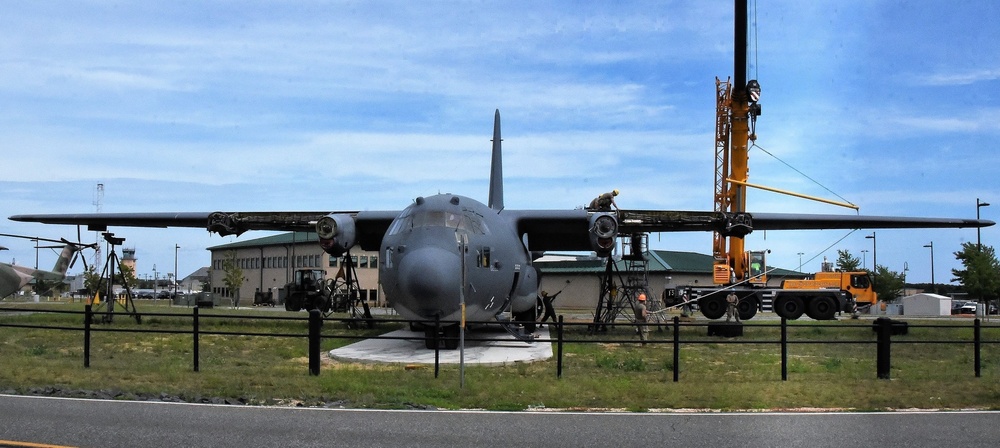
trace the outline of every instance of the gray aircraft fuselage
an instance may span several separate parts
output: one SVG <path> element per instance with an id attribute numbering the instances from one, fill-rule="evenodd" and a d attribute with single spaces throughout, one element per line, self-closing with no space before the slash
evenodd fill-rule
<path id="1" fill-rule="evenodd" d="M 534 306 L 539 278 L 531 263 L 530 253 L 516 232 L 514 223 L 502 212 L 467 197 L 448 194 L 434 196 L 418 198 L 392 222 L 381 243 L 380 251 L 383 261 L 379 267 L 380 280 L 388 300 L 403 317 L 412 320 L 460 320 L 463 292 L 466 306 L 466 319 L 474 321 L 489 320 L 502 311 L 524 312 Z"/>

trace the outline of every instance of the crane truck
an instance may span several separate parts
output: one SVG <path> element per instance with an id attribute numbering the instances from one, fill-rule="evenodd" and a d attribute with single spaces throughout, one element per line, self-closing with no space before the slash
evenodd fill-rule
<path id="1" fill-rule="evenodd" d="M 875 296 L 871 289 L 871 281 L 866 272 L 834 273 L 819 272 L 810 280 L 784 281 L 780 287 L 768 286 L 766 251 L 745 251 L 743 238 L 753 230 L 746 212 L 747 187 L 754 187 L 802 197 L 808 197 L 748 183 L 749 143 L 756 141 L 755 126 L 757 117 L 761 114 L 760 99 L 761 87 L 756 79 L 747 80 L 747 59 L 748 23 L 746 0 L 737 0 L 735 10 L 734 49 L 734 74 L 732 81 L 716 79 L 715 186 L 714 195 L 715 211 L 732 217 L 732 222 L 724 232 L 715 232 L 713 236 L 713 286 L 682 288 L 690 301 L 696 300 L 703 316 L 716 320 L 725 314 L 727 307 L 726 297 L 731 291 L 738 297 L 737 310 L 741 320 L 751 319 L 769 298 L 777 315 L 789 319 L 796 319 L 805 314 L 817 320 L 833 319 L 839 311 L 853 312 L 858 300 L 874 304 Z M 855 208 L 853 204 L 837 204 Z"/>
<path id="2" fill-rule="evenodd" d="M 859 308 L 873 305 L 877 300 L 869 273 L 864 271 L 852 272 L 817 272 L 809 279 L 791 279 L 782 281 L 779 287 L 767 286 L 767 274 L 764 270 L 765 251 L 751 251 L 746 253 L 751 277 L 742 282 L 717 286 L 695 287 L 683 287 L 681 292 L 687 295 L 688 299 L 697 303 L 702 314 L 708 319 L 717 319 L 725 315 L 727 305 L 724 297 L 733 291 L 739 299 L 737 309 L 741 320 L 751 319 L 769 303 L 777 316 L 792 320 L 800 318 L 803 314 L 817 320 L 831 320 L 840 312 L 852 313 Z M 681 293 L 674 297 L 684 297 Z M 679 300 L 669 305 L 679 304 Z"/>

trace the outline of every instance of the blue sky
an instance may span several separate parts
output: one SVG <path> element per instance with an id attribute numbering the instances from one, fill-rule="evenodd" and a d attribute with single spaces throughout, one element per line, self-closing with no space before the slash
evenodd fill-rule
<path id="1" fill-rule="evenodd" d="M 616 187 L 622 208 L 711 210 L 713 181 L 714 78 L 732 75 L 732 5 L 723 1 L 579 2 L 211 2 L 15 1 L 0 16 L 0 148 L 5 168 L 0 176 L 0 214 L 94 212 L 96 184 L 104 183 L 104 212 L 402 209 L 417 196 L 448 192 L 486 200 L 492 113 L 499 107 L 503 118 L 507 207 L 529 209 L 574 208 Z M 757 2 L 751 77 L 758 77 L 763 91 L 757 144 L 781 161 L 756 148 L 750 154 L 750 182 L 856 203 L 865 215 L 975 217 L 977 198 L 996 205 L 981 209 L 983 218 L 997 220 L 1000 198 L 996 171 L 1000 157 L 993 147 L 1000 136 L 1000 3 L 989 1 L 762 1 Z M 877 230 L 878 262 L 919 282 L 930 282 L 929 242 L 934 241 L 935 281 L 948 282 L 961 242 L 976 241 L 976 230 Z M 746 247 L 771 250 L 770 264 L 797 270 L 817 270 L 824 255 L 835 260 L 837 249 L 847 249 L 871 266 L 871 230 L 752 233 Z M 196 229 L 111 229 L 136 248 L 140 275 L 173 270 L 175 244 L 181 277 L 209 263 L 206 247 L 233 241 Z M 848 209 L 752 190 L 749 211 L 853 214 Z M 686 233 L 652 236 L 653 248 L 711 253 L 710 234 Z M 0 232 L 75 238 L 75 228 L 0 221 Z M 1 261 L 34 265 L 35 250 L 30 242 L 0 238 Z M 994 246 L 998 230 L 982 230 L 983 244 Z M 56 255 L 43 249 L 39 264 L 50 268 Z M 241 239 L 267 235 L 247 232 Z"/>

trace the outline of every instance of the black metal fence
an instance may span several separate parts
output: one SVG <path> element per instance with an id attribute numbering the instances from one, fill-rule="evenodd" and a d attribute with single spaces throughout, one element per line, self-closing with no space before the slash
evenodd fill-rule
<path id="1" fill-rule="evenodd" d="M 675 316 L 670 322 L 640 324 L 625 322 L 613 324 L 635 329 L 638 340 L 601 337 L 607 325 L 584 322 L 565 322 L 561 315 L 557 321 L 549 324 L 551 329 L 549 338 L 534 338 L 536 342 L 555 343 L 556 375 L 562 378 L 565 343 L 638 343 L 672 347 L 673 382 L 678 382 L 681 368 L 680 357 L 682 346 L 702 344 L 767 344 L 780 346 L 781 376 L 783 381 L 788 379 L 788 346 L 802 344 L 876 344 L 876 376 L 880 379 L 890 379 L 892 344 L 955 344 L 972 345 L 974 376 L 981 377 L 983 345 L 1000 344 L 1000 340 L 983 340 L 982 329 L 1000 329 L 1000 325 L 984 326 L 978 317 L 969 325 L 915 324 L 887 318 L 879 318 L 870 323 L 844 324 L 808 323 L 808 328 L 856 328 L 875 333 L 875 340 L 788 340 L 788 328 L 803 328 L 807 325 L 791 325 L 783 318 L 776 324 L 754 324 L 745 326 L 720 322 L 682 322 Z M 45 325 L 8 322 L 0 316 L 0 327 L 41 329 L 63 331 L 79 331 L 83 333 L 83 367 L 90 367 L 92 333 L 101 332 L 150 333 L 188 335 L 192 336 L 192 365 L 194 371 L 199 371 L 200 337 L 204 335 L 266 337 L 306 339 L 308 344 L 308 367 L 311 375 L 319 375 L 321 362 L 321 343 L 323 339 L 426 339 L 425 337 L 376 335 L 370 336 L 322 334 L 324 323 L 342 323 L 348 327 L 390 325 L 396 326 L 415 323 L 438 328 L 459 323 L 448 321 L 408 321 L 396 319 L 325 318 L 318 310 L 310 311 L 306 317 L 300 314 L 275 316 L 224 314 L 201 315 L 198 307 L 193 307 L 190 314 L 166 313 L 142 313 L 143 317 L 191 318 L 191 328 L 183 330 L 147 328 L 116 328 L 109 325 L 93 325 L 97 316 L 104 316 L 87 305 L 84 311 L 75 311 L 17 308 L 0 308 L 0 312 L 23 313 L 55 313 L 81 316 L 82 326 Z M 202 328 L 202 318 L 226 320 L 253 320 L 294 321 L 306 324 L 306 333 L 285 333 L 207 330 Z M 931 328 L 966 330 L 972 327 L 973 339 L 925 340 L 894 340 L 893 336 L 907 334 L 910 329 Z M 742 335 L 744 329 L 780 328 L 778 340 L 760 339 L 747 340 L 731 337 L 710 337 L 710 335 L 728 336 Z M 669 338 L 642 338 L 641 326 L 668 328 Z M 441 342 L 447 337 L 438 335 L 441 331 L 434 331 L 432 344 L 435 348 L 435 378 L 438 374 Z M 681 338 L 681 328 L 706 328 L 706 338 Z M 502 341 L 496 338 L 475 336 L 465 338 L 466 342 Z M 587 334 L 587 337 L 567 337 L 567 329 L 580 328 L 575 334 Z M 479 322 L 467 321 L 471 325 L 496 324 L 496 322 Z M 511 321 L 511 325 L 534 323 Z"/>

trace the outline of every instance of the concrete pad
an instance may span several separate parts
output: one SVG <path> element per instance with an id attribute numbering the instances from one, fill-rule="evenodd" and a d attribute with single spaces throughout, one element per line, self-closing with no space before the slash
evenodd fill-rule
<path id="1" fill-rule="evenodd" d="M 435 351 L 425 348 L 424 333 L 402 329 L 382 335 L 396 339 L 368 339 L 330 351 L 329 356 L 335 360 L 353 362 L 369 362 L 415 364 L 435 364 Z M 490 341 L 466 341 L 465 354 L 465 363 L 480 365 L 504 365 L 519 362 L 532 362 L 553 358 L 552 345 L 549 341 L 528 343 L 516 340 L 502 329 L 487 328 L 473 330 L 466 333 L 467 338 L 494 339 Z M 444 364 L 458 364 L 460 360 L 460 350 L 443 350 L 439 350 L 439 363 Z M 535 331 L 536 339 L 549 339 L 548 328 L 541 328 Z"/>

